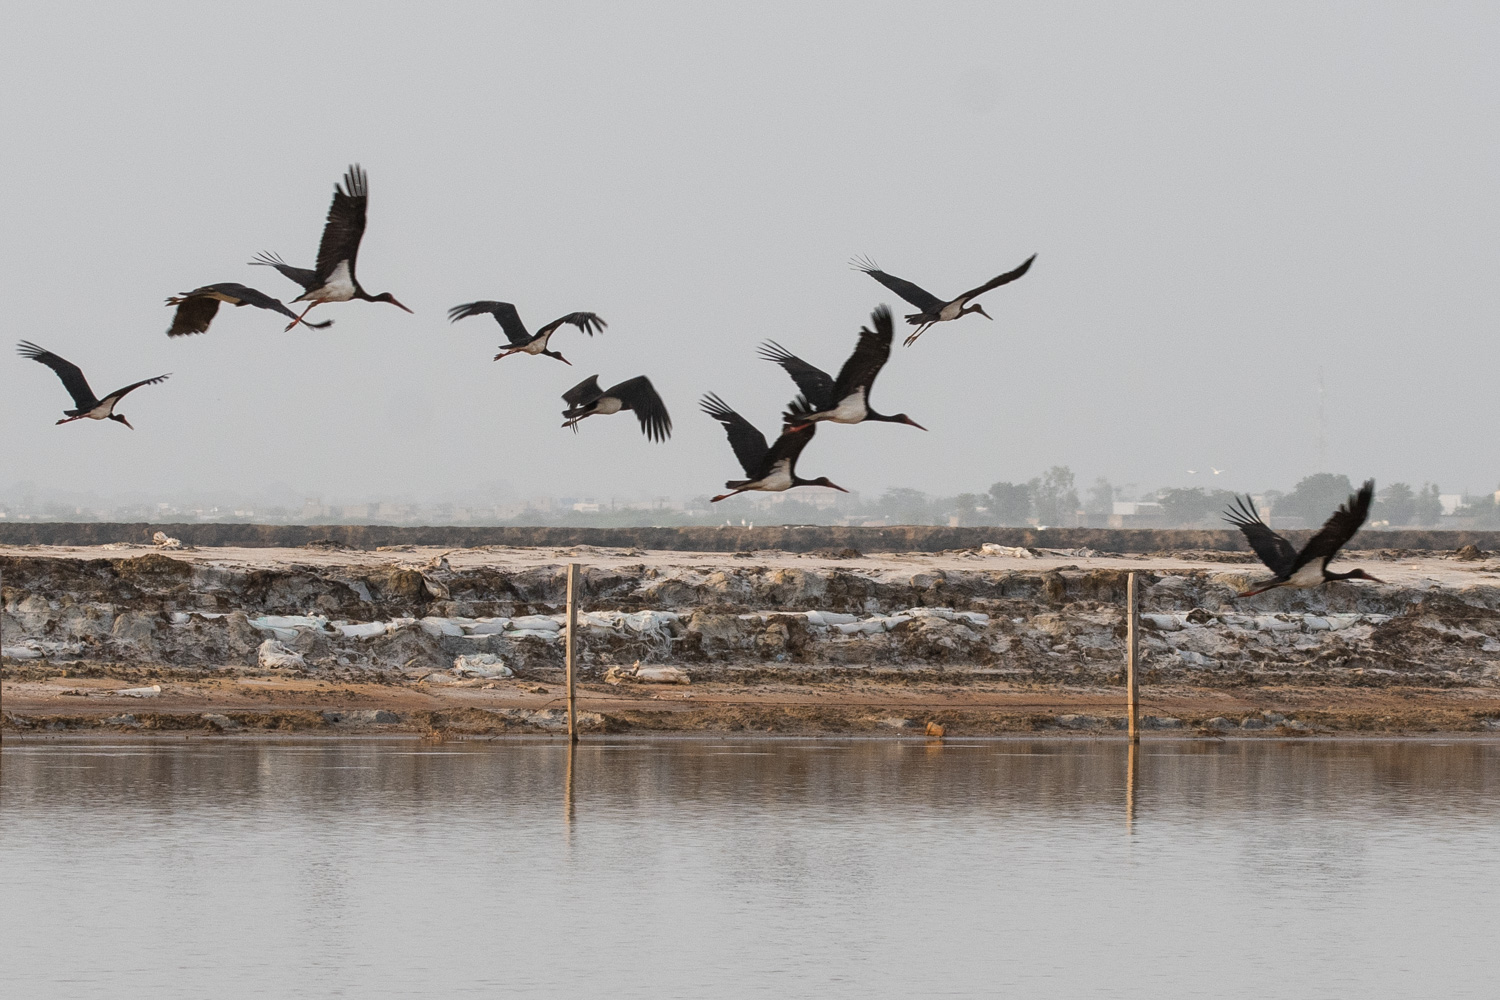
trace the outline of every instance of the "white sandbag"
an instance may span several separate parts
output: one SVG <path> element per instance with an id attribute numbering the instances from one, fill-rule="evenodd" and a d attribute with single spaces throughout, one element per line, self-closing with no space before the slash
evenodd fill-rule
<path id="1" fill-rule="evenodd" d="M 1028 559 L 1036 558 L 1032 552 L 1024 547 L 1003 546 L 997 543 L 982 543 L 981 552 L 988 555 L 997 555 L 1011 558 Z"/>
<path id="2" fill-rule="evenodd" d="M 435 637 L 448 636 L 460 636 L 464 634 L 462 626 L 444 618 L 430 616 L 422 618 L 419 623 L 424 632 Z"/>
<path id="3" fill-rule="evenodd" d="M 455 658 L 452 672 L 457 675 L 484 678 L 507 678 L 513 676 L 513 671 L 493 654 L 482 653 L 461 655 Z"/>
<path id="4" fill-rule="evenodd" d="M 372 622 L 368 623 L 339 624 L 335 627 L 347 638 L 368 639 L 385 635 L 387 631 L 387 625 L 382 622 Z"/>
<path id="5" fill-rule="evenodd" d="M 258 628 L 293 628 L 304 627 L 321 630 L 327 626 L 327 619 L 323 616 L 289 616 L 265 615 L 250 620 L 251 624 Z"/>
<path id="6" fill-rule="evenodd" d="M 536 637 L 548 641 L 558 641 L 562 636 L 561 632 L 541 629 L 515 629 L 505 633 L 504 638 L 514 640 L 530 637 Z"/>
<path id="7" fill-rule="evenodd" d="M 511 618 L 482 618 L 462 626 L 465 633 L 471 635 L 486 635 L 503 633 L 511 624 Z"/>
<path id="8" fill-rule="evenodd" d="M 562 623 L 551 616 L 530 615 L 513 618 L 511 622 L 511 628 L 517 630 L 550 631 L 557 631 L 562 627 Z"/>
<path id="9" fill-rule="evenodd" d="M 638 666 L 634 672 L 634 679 L 639 682 L 646 683 L 675 684 L 690 684 L 690 678 L 686 671 L 676 666 L 658 665 Z"/>
<path id="10" fill-rule="evenodd" d="M 153 698 L 159 696 L 162 690 L 161 685 L 154 685 L 147 687 L 140 687 L 117 690 L 111 693 L 120 696 L 139 698 Z"/>

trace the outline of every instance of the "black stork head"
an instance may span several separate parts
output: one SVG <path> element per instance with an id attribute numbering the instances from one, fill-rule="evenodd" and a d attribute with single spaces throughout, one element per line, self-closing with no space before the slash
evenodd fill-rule
<path id="1" fill-rule="evenodd" d="M 984 309 L 980 304 L 977 303 L 972 306 L 966 308 L 962 310 L 962 314 L 977 313 L 992 321 L 993 319 Z"/>
<path id="2" fill-rule="evenodd" d="M 571 363 L 559 352 L 547 350 L 540 352 L 545 356 L 551 357 L 571 366 Z"/>
<path id="3" fill-rule="evenodd" d="M 403 305 L 389 292 L 385 292 L 372 296 L 368 296 L 368 301 L 375 302 L 383 302 L 392 304 L 410 313 L 414 312 Z"/>
<path id="4" fill-rule="evenodd" d="M 925 431 L 928 429 L 918 423 L 905 414 L 901 413 L 893 415 L 876 415 L 872 414 L 866 419 L 875 419 L 890 422 L 906 424 Z"/>
<path id="5" fill-rule="evenodd" d="M 134 428 L 122 414 L 110 414 L 109 419 L 122 423 L 128 428 L 133 430 Z"/>
<path id="6" fill-rule="evenodd" d="M 1329 578 L 1342 580 L 1357 579 L 1378 583 L 1386 582 L 1374 577 L 1362 569 L 1357 568 L 1348 572 L 1340 574 L 1334 574 Z"/>
<path id="7" fill-rule="evenodd" d="M 846 493 L 851 492 L 846 489 L 835 484 L 826 477 L 818 477 L 817 479 L 800 481 L 795 485 L 806 486 L 817 486 L 831 488 Z"/>

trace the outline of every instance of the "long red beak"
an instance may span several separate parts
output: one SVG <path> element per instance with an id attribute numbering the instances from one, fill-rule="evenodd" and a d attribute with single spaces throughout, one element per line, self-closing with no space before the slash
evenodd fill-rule
<path id="1" fill-rule="evenodd" d="M 128 428 L 134 430 L 133 425 L 131 425 L 127 419 L 122 416 L 124 415 L 119 415 L 120 422 L 124 424 Z"/>
<path id="2" fill-rule="evenodd" d="M 412 310 L 402 304 L 393 297 L 388 301 L 410 314 L 414 314 Z"/>

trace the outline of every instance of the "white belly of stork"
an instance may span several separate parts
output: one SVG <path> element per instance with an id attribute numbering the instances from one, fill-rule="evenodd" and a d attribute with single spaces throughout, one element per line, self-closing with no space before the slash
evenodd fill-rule
<path id="1" fill-rule="evenodd" d="M 1308 589 L 1319 585 L 1324 582 L 1321 560 L 1315 560 L 1298 569 L 1289 579 L 1287 586 L 1297 589 Z"/>
<path id="2" fill-rule="evenodd" d="M 597 401 L 594 412 L 605 415 L 617 413 L 621 411 L 623 407 L 622 401 L 617 398 L 605 396 Z"/>
<path id="3" fill-rule="evenodd" d="M 341 260 L 323 285 L 301 296 L 297 301 L 341 302 L 353 300 L 355 293 L 355 286 L 350 273 L 349 262 Z"/>
<path id="4" fill-rule="evenodd" d="M 82 415 L 90 419 L 101 420 L 109 418 L 113 412 L 114 408 L 118 401 L 117 399 L 111 399 L 99 403 L 95 408 Z"/>
<path id="5" fill-rule="evenodd" d="M 769 474 L 761 479 L 754 487 L 758 491 L 778 492 L 785 491 L 791 488 L 793 484 L 789 461 L 781 460 L 776 463 Z"/>
<path id="6" fill-rule="evenodd" d="M 868 414 L 868 408 L 866 404 L 866 388 L 861 388 L 840 400 L 827 419 L 834 422 L 849 424 L 854 424 L 864 421 Z"/>
<path id="7" fill-rule="evenodd" d="M 940 321 L 949 321 L 958 318 L 962 313 L 964 307 L 964 303 L 960 301 L 947 304 L 939 312 L 938 317 Z"/>

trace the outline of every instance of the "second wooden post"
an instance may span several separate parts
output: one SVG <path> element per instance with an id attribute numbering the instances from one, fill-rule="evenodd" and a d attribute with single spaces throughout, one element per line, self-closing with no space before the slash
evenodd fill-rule
<path id="1" fill-rule="evenodd" d="M 577 706 L 573 694 L 573 684 L 574 662 L 577 656 L 577 562 L 568 562 L 567 567 L 567 739 L 572 745 L 577 743 Z"/>
<path id="2" fill-rule="evenodd" d="M 1139 605 L 1138 572 L 1128 572 L 1127 595 L 1127 692 L 1129 737 L 1132 743 L 1139 741 L 1139 700 L 1138 677 L 1139 645 Z"/>

